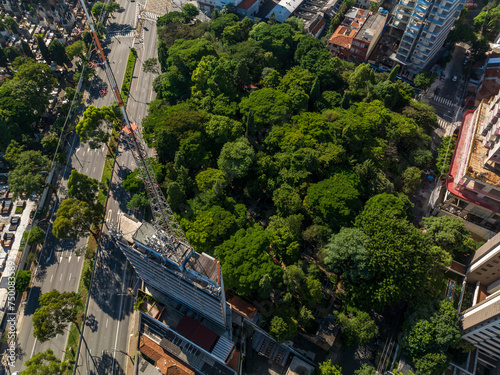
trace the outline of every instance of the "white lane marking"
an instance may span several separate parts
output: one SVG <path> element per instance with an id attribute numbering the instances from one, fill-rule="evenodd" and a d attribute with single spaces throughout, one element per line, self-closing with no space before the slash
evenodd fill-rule
<path id="1" fill-rule="evenodd" d="M 34 353 L 36 342 L 37 344 L 37 340 L 35 337 L 35 340 L 31 354 L 30 358 L 32 358 Z"/>
<path id="2" fill-rule="evenodd" d="M 113 353 L 113 364 L 112 362 L 113 373 L 114 375 L 114 367 L 116 352 L 117 347 L 118 335 L 120 331 L 121 315 L 122 315 L 123 303 L 125 293 L 124 292 L 124 288 L 126 284 L 126 274 L 127 266 L 125 266 L 124 269 L 121 294 L 120 305 L 118 320 L 117 332 L 116 335 L 114 348 Z"/>
<path id="3" fill-rule="evenodd" d="M 50 283 L 51 281 L 52 283 L 53 277 L 55 275 L 51 275 Z"/>
<path id="4" fill-rule="evenodd" d="M 64 275 L 61 274 L 60 278 L 60 282 L 62 280 L 62 276 Z"/>
<path id="5" fill-rule="evenodd" d="M 109 318 L 107 318 L 106 321 L 106 329 L 108 326 Z"/>
<path id="6" fill-rule="evenodd" d="M 68 261 L 68 264 L 71 260 L 71 256 L 70 254 Z"/>
<path id="7" fill-rule="evenodd" d="M 81 256 L 78 256 L 77 258 L 77 262 L 81 262 L 80 261 Z"/>
<path id="8" fill-rule="evenodd" d="M 68 281 L 69 279 L 70 281 L 72 274 L 73 273 L 70 273 Z"/>

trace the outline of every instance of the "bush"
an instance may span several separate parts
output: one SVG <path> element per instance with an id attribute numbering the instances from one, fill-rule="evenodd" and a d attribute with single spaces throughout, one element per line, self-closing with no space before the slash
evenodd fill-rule
<path id="1" fill-rule="evenodd" d="M 436 161 L 436 170 L 435 172 L 437 176 L 441 177 L 446 179 L 448 175 L 450 167 L 451 159 L 455 148 L 456 140 L 455 138 L 450 139 L 449 135 L 442 138 L 441 143 L 437 151 L 438 155 Z"/>
<path id="2" fill-rule="evenodd" d="M 133 48 L 131 48 L 128 59 L 124 78 L 121 89 L 121 96 L 124 103 L 125 105 L 127 100 L 130 86 L 133 75 L 133 73 L 137 56 L 137 51 Z"/>

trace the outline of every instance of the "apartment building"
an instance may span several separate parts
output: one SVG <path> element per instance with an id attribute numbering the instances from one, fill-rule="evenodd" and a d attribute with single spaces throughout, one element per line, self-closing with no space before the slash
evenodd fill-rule
<path id="1" fill-rule="evenodd" d="M 478 350 L 475 356 L 476 363 L 473 367 L 482 366 L 488 368 L 499 368 L 500 362 L 500 234 L 497 234 L 477 250 L 467 270 L 466 279 L 467 284 L 471 286 L 471 299 L 463 302 L 462 310 L 460 314 L 463 333 L 463 339 L 473 344 Z"/>
<path id="2" fill-rule="evenodd" d="M 448 177 L 446 181 L 446 193 L 441 207 L 441 213 L 464 218 L 466 228 L 478 236 L 486 240 L 500 231 L 500 124 L 498 120 L 500 116 L 500 93 L 487 100 L 483 100 L 475 110 L 465 111 L 456 141 L 456 145 L 452 158 Z"/>
<path id="3" fill-rule="evenodd" d="M 181 303 L 209 320 L 224 329 L 229 325 L 227 311 L 229 307 L 226 303 L 221 269 L 218 260 L 204 253 L 198 254 L 185 244 L 178 242 L 177 247 L 166 252 L 160 251 L 162 244 L 158 244 L 155 227 L 147 222 L 140 222 L 124 213 L 120 218 L 120 229 L 117 239 L 119 246 L 129 261 L 146 285 Z"/>
<path id="4" fill-rule="evenodd" d="M 400 0 L 393 10 L 393 18 L 391 26 L 400 29 L 404 31 L 402 38 L 396 53 L 393 57 L 398 63 L 406 65 L 410 71 L 417 73 L 423 70 L 434 58 L 443 44 L 448 35 L 450 30 L 454 23 L 458 18 L 466 0 Z"/>

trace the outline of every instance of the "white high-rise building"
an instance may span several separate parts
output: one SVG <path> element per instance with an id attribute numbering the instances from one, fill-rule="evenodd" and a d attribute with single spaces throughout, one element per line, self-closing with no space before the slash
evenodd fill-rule
<path id="1" fill-rule="evenodd" d="M 466 0 L 400 0 L 398 4 L 394 7 L 393 14 L 392 26 L 404 30 L 402 38 L 395 57 L 398 62 L 407 66 L 409 70 L 416 73 L 422 71 L 431 61 L 442 46 L 449 33 L 450 29 L 458 18 Z"/>

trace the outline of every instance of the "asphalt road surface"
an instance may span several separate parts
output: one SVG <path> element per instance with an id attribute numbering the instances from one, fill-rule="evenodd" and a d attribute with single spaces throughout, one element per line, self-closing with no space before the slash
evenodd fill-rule
<path id="1" fill-rule="evenodd" d="M 130 318 L 133 308 L 134 292 L 139 284 L 139 280 L 122 253 L 107 236 L 107 229 L 105 225 L 103 233 L 104 245 L 98 255 L 95 268 L 87 314 L 87 321 L 84 328 L 84 339 L 81 347 L 77 370 L 77 374 L 124 374 L 128 358 L 129 329 Z M 157 57 L 157 42 L 156 25 L 154 21 L 146 19 L 144 23 L 143 43 L 136 40 L 131 42 L 138 53 L 134 76 L 127 105 L 127 111 L 130 121 L 140 126 L 142 120 L 147 113 L 148 105 L 155 95 L 152 89 L 152 82 L 155 77 L 153 73 L 143 73 L 142 68 L 143 61 L 152 57 Z M 131 153 L 125 149 L 121 142 L 113 173 L 112 180 L 105 218 L 107 225 L 116 222 L 119 212 L 129 212 L 126 207 L 126 203 L 129 197 L 122 187 L 122 182 L 126 175 L 136 167 Z M 120 38 L 121 44 L 130 43 L 127 36 Z M 114 72 L 117 63 L 110 65 Z M 130 350 L 135 352 L 135 347 Z M 131 7 L 135 3 L 129 3 Z"/>
<path id="2" fill-rule="evenodd" d="M 77 291 L 83 264 L 83 257 L 74 255 L 74 250 L 86 246 L 87 238 L 61 241 L 52 236 L 49 226 L 46 242 L 41 255 L 38 269 L 28 298 L 24 307 L 24 313 L 18 335 L 19 350 L 15 366 L 11 371 L 20 371 L 24 369 L 24 362 L 35 354 L 51 348 L 58 357 L 63 358 L 68 333 L 43 343 L 33 337 L 32 314 L 39 307 L 38 296 L 54 289 L 61 291 Z M 91 177 L 100 180 L 102 173 L 106 151 L 106 146 L 93 150 L 86 145 L 80 143 L 76 135 L 71 145 L 71 156 L 66 167 L 61 187 L 58 192 L 58 199 L 54 207 L 55 211 L 59 202 L 65 198 L 67 180 L 72 168 Z M 120 85 L 123 79 L 129 52 L 133 39 L 131 36 L 127 38 L 114 37 L 103 44 L 117 81 Z M 108 89 L 107 77 L 101 67 L 96 67 L 96 75 L 88 89 L 89 95 L 87 105 L 92 104 L 96 106 L 110 105 L 114 100 L 112 93 L 105 93 Z M 136 16 L 134 3 L 123 0 L 119 3 L 125 8 L 118 11 L 110 21 L 108 30 L 126 29 L 126 24 L 131 28 L 135 21 Z M 123 259 L 121 266 L 113 270 L 118 274 L 123 275 L 122 269 L 125 265 Z M 118 295 L 121 287 L 116 285 Z"/>

